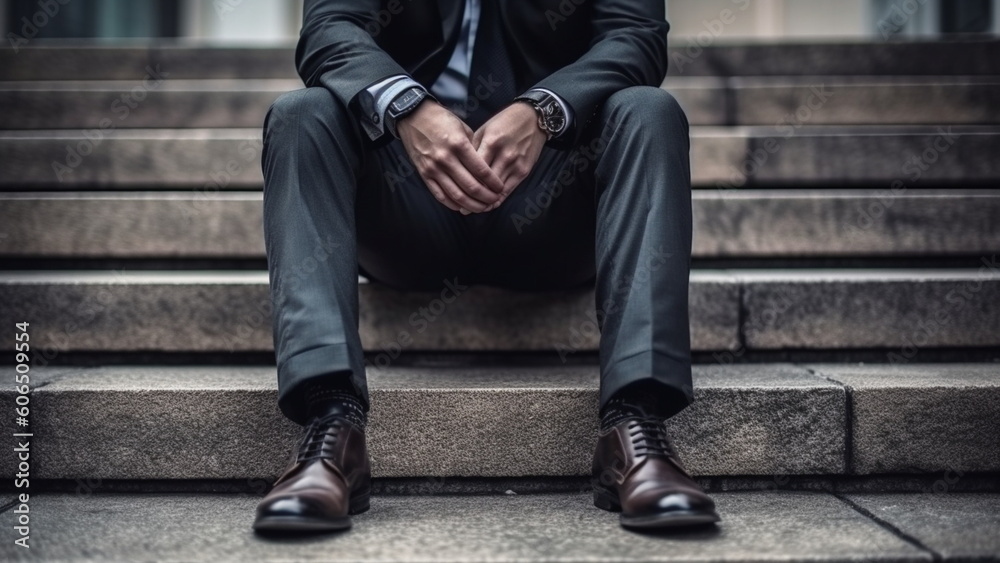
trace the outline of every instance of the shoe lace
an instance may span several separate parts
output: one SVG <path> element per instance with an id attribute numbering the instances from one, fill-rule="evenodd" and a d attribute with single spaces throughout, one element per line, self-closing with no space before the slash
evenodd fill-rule
<path id="1" fill-rule="evenodd" d="M 298 462 L 320 459 L 334 459 L 335 446 L 342 432 L 346 428 L 347 422 L 340 417 L 329 417 L 327 418 L 315 418 L 309 422 L 306 428 L 304 437 L 298 449 L 296 458 Z"/>
<path id="2" fill-rule="evenodd" d="M 662 420 L 651 418 L 646 419 L 633 419 L 628 426 L 628 430 L 636 455 L 642 456 L 657 455 L 673 457 L 675 453 Z"/>

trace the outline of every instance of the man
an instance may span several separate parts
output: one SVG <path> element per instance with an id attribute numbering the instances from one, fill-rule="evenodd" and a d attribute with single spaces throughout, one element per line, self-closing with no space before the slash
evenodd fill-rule
<path id="1" fill-rule="evenodd" d="M 596 307 L 601 330 L 600 431 L 592 469 L 596 506 L 620 512 L 623 526 L 656 528 L 718 521 L 713 502 L 681 466 L 662 424 L 692 401 L 688 308 L 691 220 L 688 123 L 674 99 L 659 87 L 667 70 L 664 0 L 406 0 L 306 0 L 296 62 L 307 88 L 279 97 L 265 119 L 264 177 L 264 224 L 272 296 L 281 411 L 306 428 L 295 460 L 258 507 L 256 531 L 341 530 L 369 506 L 370 470 L 364 432 L 369 403 L 358 323 L 357 275 L 397 288 L 438 289 L 453 280 L 527 290 L 546 290 L 596 284 Z"/>

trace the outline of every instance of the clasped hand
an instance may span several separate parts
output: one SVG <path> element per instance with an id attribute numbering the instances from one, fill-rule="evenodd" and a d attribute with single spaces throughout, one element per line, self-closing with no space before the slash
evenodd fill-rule
<path id="1" fill-rule="evenodd" d="M 427 100 L 397 123 L 397 130 L 407 153 L 430 192 L 442 205 L 465 214 L 489 211 L 499 206 L 506 198 L 528 175 L 536 163 L 546 140 L 546 134 L 538 127 L 536 113 L 529 104 L 521 102 L 512 103 L 474 131 L 453 113 L 433 100 Z"/>

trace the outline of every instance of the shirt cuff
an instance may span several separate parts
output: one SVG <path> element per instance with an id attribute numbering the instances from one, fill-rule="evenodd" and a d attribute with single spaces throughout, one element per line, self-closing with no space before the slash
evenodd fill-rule
<path id="1" fill-rule="evenodd" d="M 535 91 L 542 92 L 551 96 L 555 99 L 560 106 L 566 119 L 566 125 L 563 130 L 559 135 L 556 135 L 552 138 L 557 138 L 563 135 L 572 128 L 574 115 L 571 107 L 557 94 L 545 88 L 533 88 L 527 91 Z"/>
<path id="2" fill-rule="evenodd" d="M 366 95 L 361 96 L 361 107 L 364 116 L 360 121 L 372 140 L 379 138 L 384 134 L 386 111 L 395 97 L 404 91 L 412 87 L 424 89 L 422 85 L 403 73 L 388 77 L 366 88 Z"/>

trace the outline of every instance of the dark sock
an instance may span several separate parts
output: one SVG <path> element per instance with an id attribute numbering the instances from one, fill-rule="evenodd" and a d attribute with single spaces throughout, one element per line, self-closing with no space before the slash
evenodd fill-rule
<path id="1" fill-rule="evenodd" d="M 654 382 L 639 381 L 629 385 L 615 393 L 600 412 L 601 423 L 600 427 L 601 431 L 605 431 L 628 419 L 635 418 L 653 418 L 664 420 L 669 417 L 672 413 L 668 397 L 664 395 L 662 386 Z"/>
<path id="2" fill-rule="evenodd" d="M 336 415 L 342 416 L 359 427 L 364 428 L 367 422 L 366 412 L 362 401 L 349 381 L 322 381 L 311 384 L 307 387 L 305 395 L 307 414 L 307 419 L 318 417 L 323 418 Z"/>

